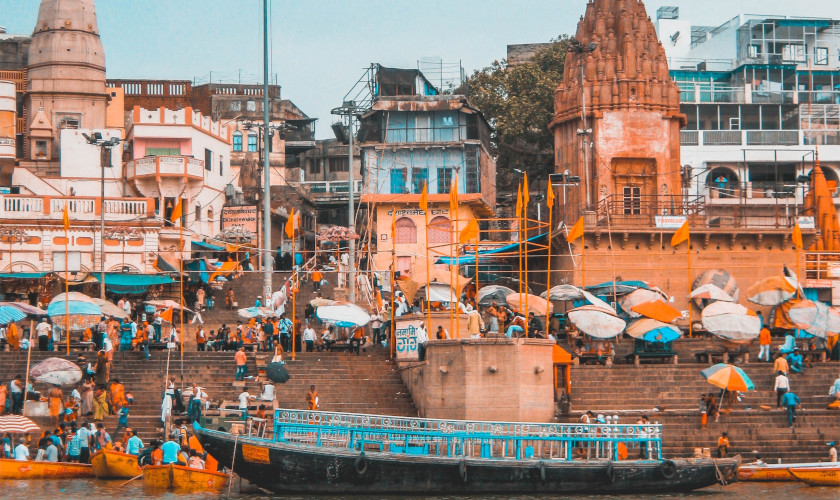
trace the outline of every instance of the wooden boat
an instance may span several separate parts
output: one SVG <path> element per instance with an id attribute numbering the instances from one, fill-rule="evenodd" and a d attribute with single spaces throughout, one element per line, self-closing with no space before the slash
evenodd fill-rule
<path id="1" fill-rule="evenodd" d="M 136 456 L 111 450 L 102 450 L 92 455 L 90 459 L 94 475 L 99 479 L 116 479 L 123 478 L 128 479 L 133 478 L 141 474 L 142 470 L 139 466 Z"/>
<path id="2" fill-rule="evenodd" d="M 834 462 L 833 466 L 827 467 L 791 467 L 790 472 L 795 478 L 811 486 L 829 486 L 840 487 L 840 465 Z"/>
<path id="3" fill-rule="evenodd" d="M 180 492 L 222 491 L 228 485 L 229 475 L 213 471 L 195 469 L 184 466 L 171 464 L 156 466 L 146 466 L 142 469 L 144 485 L 151 488 L 159 489 L 176 490 Z"/>
<path id="4" fill-rule="evenodd" d="M 798 481 L 788 470 L 793 467 L 801 468 L 802 467 L 825 467 L 827 463 L 815 463 L 779 464 L 769 464 L 759 465 L 751 464 L 741 465 L 738 470 L 738 477 L 739 481 Z"/>
<path id="5" fill-rule="evenodd" d="M 0 480 L 5 479 L 23 480 L 36 479 L 55 479 L 78 478 L 86 478 L 93 477 L 92 467 L 88 464 L 56 462 L 19 461 L 12 459 L 0 459 Z"/>
<path id="6" fill-rule="evenodd" d="M 510 423 L 427 419 L 310 411 L 276 409 L 274 419 L 275 436 L 271 439 L 233 434 L 206 429 L 194 423 L 195 432 L 205 449 L 223 463 L 235 463 L 234 472 L 256 485 L 276 493 L 333 494 L 500 494 L 647 493 L 687 491 L 737 479 L 737 461 L 733 459 L 663 459 L 661 455 L 661 424 L 576 424 Z M 621 448 L 630 449 L 635 457 L 643 450 L 647 459 L 618 460 Z"/>

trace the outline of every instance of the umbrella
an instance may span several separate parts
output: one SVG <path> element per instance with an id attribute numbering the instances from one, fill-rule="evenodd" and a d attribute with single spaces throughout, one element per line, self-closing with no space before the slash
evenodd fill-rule
<path id="1" fill-rule="evenodd" d="M 633 306 L 647 302 L 668 300 L 659 290 L 639 288 L 620 298 L 618 302 L 622 310 L 628 314 L 632 318 L 639 317 L 641 314 L 633 310 Z"/>
<path id="2" fill-rule="evenodd" d="M 271 362 L 266 367 L 266 377 L 270 380 L 274 382 L 281 383 L 285 383 L 291 378 L 286 368 L 285 363 L 279 362 Z"/>
<path id="3" fill-rule="evenodd" d="M 613 338 L 623 331 L 626 325 L 625 321 L 617 316 L 614 310 L 592 305 L 586 305 L 571 310 L 566 314 L 570 321 L 582 332 L 593 337 L 602 339 Z"/>
<path id="4" fill-rule="evenodd" d="M 424 295 L 428 301 L 441 302 L 445 302 L 447 303 L 456 301 L 455 292 L 448 283 L 434 282 L 429 284 L 428 290 L 425 285 L 421 287 L 424 291 Z"/>
<path id="5" fill-rule="evenodd" d="M 631 311 L 645 317 L 654 319 L 666 323 L 670 323 L 681 317 L 681 313 L 673 307 L 661 300 L 652 300 L 632 306 Z"/>
<path id="6" fill-rule="evenodd" d="M 668 343 L 680 337 L 683 333 L 677 327 L 649 318 L 641 318 L 630 324 L 626 329 L 626 333 L 632 337 L 650 342 L 655 342 Z"/>
<path id="7" fill-rule="evenodd" d="M 699 299 L 711 301 L 717 301 L 734 302 L 734 299 L 727 293 L 717 286 L 711 283 L 706 283 L 695 289 L 691 292 L 690 297 L 692 299 Z"/>
<path id="8" fill-rule="evenodd" d="M 512 307 L 519 307 L 520 303 L 524 306 L 526 303 L 526 295 L 527 297 L 527 302 L 528 312 L 532 312 L 538 316 L 546 316 L 546 311 L 551 312 L 553 311 L 553 305 L 545 299 L 531 294 L 524 294 L 514 293 L 507 296 L 505 300 Z"/>
<path id="9" fill-rule="evenodd" d="M 835 333 L 840 332 L 840 313 L 819 301 L 801 300 L 792 306 L 788 312 L 788 316 L 797 327 L 812 335 L 822 338 L 827 338 L 828 332 Z"/>
<path id="10" fill-rule="evenodd" d="M 581 290 L 581 293 L 587 302 L 588 302 L 592 305 L 605 309 L 612 311 L 613 314 L 618 314 L 613 306 L 590 293 L 585 290 Z"/>
<path id="11" fill-rule="evenodd" d="M 761 326 L 761 321 L 754 312 L 739 304 L 717 301 L 704 308 L 701 314 L 703 327 L 708 331 L 716 336 L 735 341 L 749 341 L 758 336 Z"/>
<path id="12" fill-rule="evenodd" d="M 275 312 L 271 309 L 266 307 L 249 307 L 247 308 L 242 308 L 237 311 L 238 315 L 243 318 L 248 319 L 252 318 L 270 316 Z"/>
<path id="13" fill-rule="evenodd" d="M 13 306 L 7 305 L 0 305 L 0 324 L 4 325 L 10 323 L 22 320 L 26 317 L 25 313 L 19 309 Z"/>
<path id="14" fill-rule="evenodd" d="M 598 295 L 622 295 L 630 293 L 640 288 L 650 288 L 647 283 L 640 281 L 619 281 L 615 282 L 606 282 L 587 287 L 586 290 L 591 293 Z"/>
<path id="15" fill-rule="evenodd" d="M 31 305 L 27 303 L 23 302 L 0 302 L 0 305 L 12 306 L 17 308 L 26 314 L 32 316 L 47 316 L 47 311 Z"/>
<path id="16" fill-rule="evenodd" d="M 784 302 L 794 297 L 797 291 L 795 278 L 789 278 L 782 276 L 772 276 L 763 279 L 756 283 L 747 290 L 747 295 L 749 301 L 759 305 L 775 306 Z"/>
<path id="17" fill-rule="evenodd" d="M 726 390 L 743 392 L 755 389 L 754 384 L 746 373 L 740 368 L 730 364 L 723 363 L 719 363 L 701 371 L 701 375 L 711 384 Z"/>
<path id="18" fill-rule="evenodd" d="M 82 375 L 81 369 L 75 364 L 65 359 L 54 357 L 43 360 L 30 369 L 30 374 L 36 381 L 53 385 L 62 386 L 71 386 L 76 384 L 81 381 Z"/>
<path id="19" fill-rule="evenodd" d="M 703 285 L 709 283 L 713 284 L 728 294 L 737 302 L 739 297 L 740 291 L 737 283 L 730 273 L 722 269 L 713 269 L 705 272 L 695 279 L 692 285 L 691 290 L 697 289 Z M 700 309 L 703 305 L 695 301 Z"/>
<path id="20" fill-rule="evenodd" d="M 544 292 L 539 296 L 545 298 L 547 294 L 550 300 L 561 301 L 568 301 L 579 300 L 584 298 L 582 291 L 579 288 L 572 285 L 565 284 L 553 287 L 547 292 L 549 293 Z"/>
<path id="21" fill-rule="evenodd" d="M 479 305 L 486 306 L 492 305 L 493 302 L 505 302 L 507 296 L 516 292 L 515 291 L 505 286 L 497 285 L 488 285 L 481 288 L 477 293 L 477 302 Z"/>
<path id="22" fill-rule="evenodd" d="M 178 310 L 183 309 L 180 303 L 172 300 L 166 299 L 168 300 L 150 300 L 143 302 L 146 304 L 151 305 L 157 308 L 162 309 L 171 309 Z M 183 307 L 184 312 L 192 313 L 193 312 L 190 308 Z"/>
<path id="23" fill-rule="evenodd" d="M 8 432 L 11 434 L 23 434 L 38 431 L 40 428 L 33 421 L 26 417 L 19 415 L 9 415 L 5 416 L 0 416 L 0 434 L 4 434 Z"/>
<path id="24" fill-rule="evenodd" d="M 66 310 L 69 310 L 69 328 L 72 330 L 83 330 L 97 324 L 102 314 L 100 306 L 93 302 L 91 298 L 79 292 L 70 292 L 69 295 L 64 293 L 60 294 L 53 299 L 48 306 L 47 310 L 47 314 L 51 319 L 54 327 L 63 329 L 67 321 L 65 317 Z"/>
<path id="25" fill-rule="evenodd" d="M 336 300 L 327 299 L 319 297 L 316 297 L 309 302 L 309 304 L 316 308 L 321 306 L 332 305 L 336 304 Z"/>
<path id="26" fill-rule="evenodd" d="M 316 316 L 324 322 L 333 324 L 339 327 L 354 327 L 367 325 L 370 321 L 370 315 L 364 310 L 355 304 L 343 302 L 339 302 L 333 305 L 317 307 L 316 312 Z"/>
<path id="27" fill-rule="evenodd" d="M 103 299 L 95 298 L 90 299 L 100 307 L 102 314 L 108 316 L 112 316 L 118 319 L 128 319 L 129 315 L 121 308 L 109 301 Z"/>

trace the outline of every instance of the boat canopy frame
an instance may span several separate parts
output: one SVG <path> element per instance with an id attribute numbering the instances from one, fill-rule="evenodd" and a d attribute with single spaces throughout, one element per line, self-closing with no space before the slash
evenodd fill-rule
<path id="1" fill-rule="evenodd" d="M 573 461 L 575 448 L 583 448 L 588 459 L 619 460 L 620 448 L 619 444 L 623 444 L 627 453 L 632 448 L 641 448 L 647 460 L 662 460 L 661 448 L 662 424 L 610 424 L 501 422 L 449 420 L 301 410 L 276 409 L 274 417 L 274 442 L 320 448 L 346 448 L 352 450 L 381 452 L 454 458 L 506 459 L 523 460 L 550 459 L 562 461 Z"/>

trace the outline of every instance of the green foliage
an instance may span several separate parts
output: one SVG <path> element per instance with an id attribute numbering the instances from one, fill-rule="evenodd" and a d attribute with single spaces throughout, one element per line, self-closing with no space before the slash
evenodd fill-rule
<path id="1" fill-rule="evenodd" d="M 536 53 L 530 61 L 521 65 L 509 67 L 506 60 L 495 61 L 489 66 L 475 72 L 467 79 L 466 94 L 472 104 L 482 111 L 494 129 L 491 141 L 492 152 L 497 160 L 497 187 L 501 193 L 517 185 L 520 177 L 513 169 L 527 171 L 530 178 L 544 177 L 553 170 L 553 137 L 548 128 L 554 113 L 553 97 L 555 88 L 562 80 L 568 37 L 562 35 Z M 462 88 L 455 93 L 465 93 Z"/>

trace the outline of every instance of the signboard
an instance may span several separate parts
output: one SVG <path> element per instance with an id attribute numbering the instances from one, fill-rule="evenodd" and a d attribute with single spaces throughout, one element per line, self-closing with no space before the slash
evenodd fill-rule
<path id="1" fill-rule="evenodd" d="M 801 216 L 796 219 L 801 229 L 815 229 L 815 222 L 814 217 L 806 216 Z"/>
<path id="2" fill-rule="evenodd" d="M 270 462 L 268 448 L 264 447 L 242 444 L 242 452 L 244 460 L 248 462 L 256 463 L 269 464 Z"/>
<path id="3" fill-rule="evenodd" d="M 655 216 L 655 224 L 657 228 L 668 229 L 679 229 L 686 221 L 686 216 L 671 216 L 665 215 L 663 216 Z"/>
<path id="4" fill-rule="evenodd" d="M 75 273 L 81 271 L 81 252 L 75 251 L 67 252 L 67 272 Z M 54 251 L 52 256 L 53 264 L 53 272 L 65 272 L 65 253 L 63 252 Z"/>
<path id="5" fill-rule="evenodd" d="M 399 321 L 395 321 L 395 344 L 396 356 L 398 361 L 415 361 L 419 360 L 418 344 L 417 339 L 417 332 L 423 323 L 421 320 L 407 320 Z"/>
<path id="6" fill-rule="evenodd" d="M 222 230 L 235 226 L 241 226 L 255 235 L 257 232 L 257 227 L 258 211 L 256 206 L 252 205 L 246 206 L 238 206 L 222 207 L 221 224 Z"/>
<path id="7" fill-rule="evenodd" d="M 806 279 L 804 283 L 804 288 L 832 288 L 832 280 L 820 279 Z"/>
<path id="8" fill-rule="evenodd" d="M 425 213 L 422 209 L 419 208 L 415 209 L 402 209 L 396 210 L 396 216 L 398 217 L 402 216 L 417 215 L 424 215 Z M 442 215 L 449 215 L 449 209 L 430 209 L 429 211 L 431 216 Z M 394 215 L 394 210 L 387 210 L 387 215 L 390 216 Z"/>

